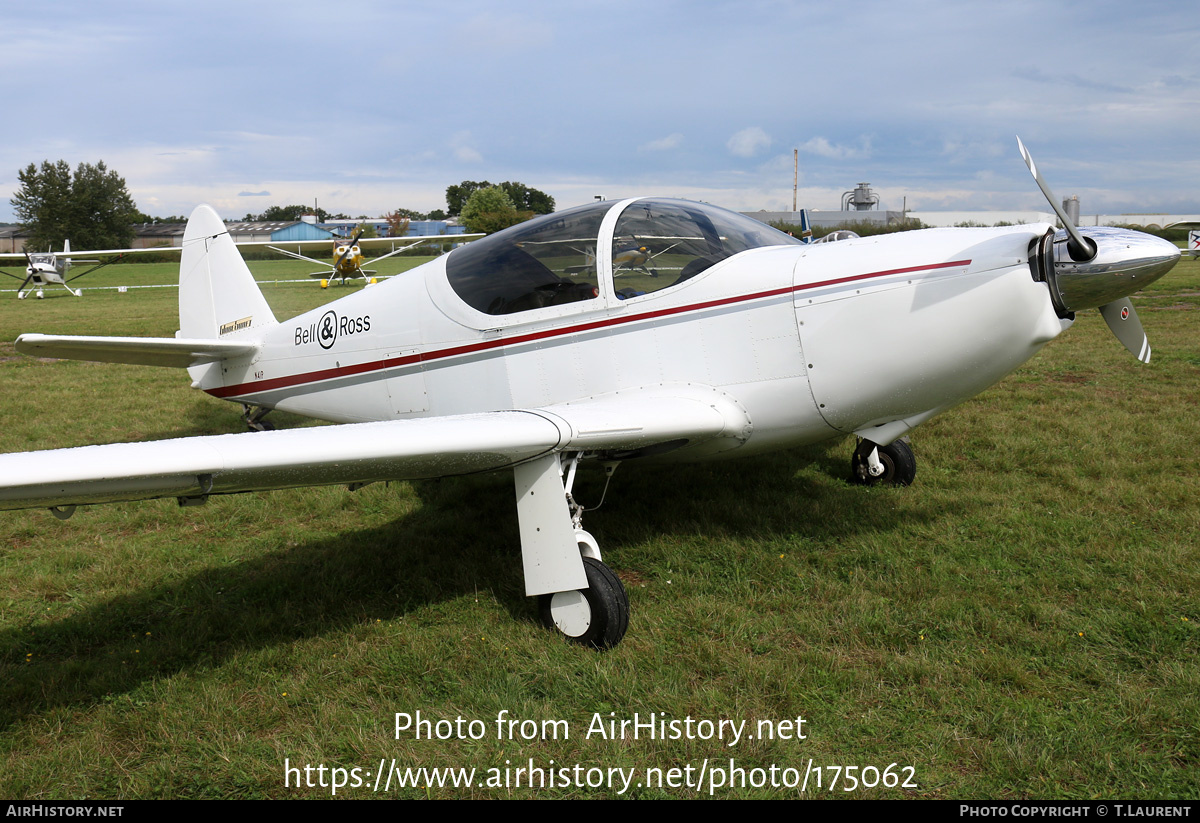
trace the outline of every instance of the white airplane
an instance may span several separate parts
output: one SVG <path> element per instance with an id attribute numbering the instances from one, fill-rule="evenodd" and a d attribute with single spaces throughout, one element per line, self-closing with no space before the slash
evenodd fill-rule
<path id="1" fill-rule="evenodd" d="M 25 260 L 27 264 L 24 278 L 4 271 L 0 273 L 22 281 L 17 293 L 18 300 L 27 297 L 26 286 L 30 286 L 38 299 L 44 298 L 44 287 L 50 285 L 60 285 L 77 298 L 82 296 L 81 290 L 71 288 L 68 283 L 107 265 L 117 262 L 128 255 L 152 252 L 173 251 L 170 247 L 140 249 L 117 249 L 71 252 L 69 240 L 66 240 L 62 252 L 28 253 L 0 253 L 0 260 Z M 95 263 L 92 268 L 68 278 L 67 274 L 75 263 Z M 103 261 L 96 259 L 79 259 L 83 256 L 109 258 Z"/>
<path id="2" fill-rule="evenodd" d="M 280 247 L 286 244 L 264 243 L 244 243 L 238 245 L 265 245 L 273 251 L 295 259 L 303 260 L 324 267 L 321 271 L 309 273 L 311 277 L 322 277 L 322 289 L 335 278 L 340 278 L 342 286 L 348 278 L 360 277 L 369 283 L 371 275 L 377 274 L 376 270 L 364 269 L 365 258 L 361 249 L 373 246 L 391 245 L 391 251 L 375 258 L 371 262 L 377 262 L 409 250 L 425 243 L 465 243 L 483 236 L 483 234 L 435 235 L 424 235 L 394 238 L 361 238 L 361 230 L 352 239 L 334 238 L 332 242 L 334 261 L 330 263 L 305 256 L 298 252 L 299 247 L 312 246 L 328 246 L 328 240 L 292 242 L 285 245 L 297 247 L 297 252 Z"/>
<path id="3" fill-rule="evenodd" d="M 851 239 L 858 239 L 859 235 L 854 231 L 846 229 L 834 230 L 819 238 L 814 238 L 809 214 L 807 209 L 800 210 L 801 225 L 800 241 L 807 244 L 836 242 Z"/>
<path id="4" fill-rule="evenodd" d="M 513 471 L 526 593 L 539 598 L 542 621 L 575 641 L 604 649 L 618 643 L 628 626 L 629 603 L 620 580 L 606 565 L 571 493 L 578 466 L 645 459 L 704 460 L 770 451 L 854 434 L 861 439 L 851 462 L 859 482 L 907 484 L 915 475 L 915 460 L 904 438 L 914 427 L 996 383 L 1072 325 L 1076 311 L 1099 307 L 1122 343 L 1145 362 L 1150 350 L 1128 296 L 1165 274 L 1180 257 L 1175 245 L 1131 230 L 1040 226 L 933 229 L 823 244 L 806 244 L 746 217 L 704 204 L 653 198 L 598 202 L 542 217 L 474 242 L 400 276 L 282 323 L 277 322 L 215 211 L 198 206 L 186 229 L 180 279 L 180 330 L 176 339 L 20 335 L 15 348 L 28 355 L 186 367 L 196 387 L 217 398 L 335 421 L 341 425 L 0 455 L 0 509 L 46 507 L 65 518 L 82 504 L 165 497 L 189 506 L 220 494 L 322 484 L 360 484 L 498 470 Z M 646 293 L 621 298 L 614 285 L 614 258 L 630 236 L 670 238 L 673 262 L 687 258 L 677 277 L 658 277 Z"/>

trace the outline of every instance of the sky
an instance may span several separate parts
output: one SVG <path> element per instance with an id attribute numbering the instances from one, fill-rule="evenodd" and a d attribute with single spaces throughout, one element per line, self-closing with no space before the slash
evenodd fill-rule
<path id="1" fill-rule="evenodd" d="M 445 187 L 465 180 L 518 181 L 553 195 L 560 209 L 590 201 L 651 194 L 700 200 L 743 211 L 791 209 L 794 149 L 799 156 L 799 206 L 837 210 L 842 193 L 868 181 L 887 210 L 1046 210 L 1015 145 L 1020 134 L 1056 195 L 1079 195 L 1082 213 L 1200 213 L 1200 19 L 1185 2 L 950 2 L 946 0 L 822 3 L 769 0 L 524 0 L 429 3 L 364 0 L 226 2 L 4 0 L 0 5 L 0 82 L 6 113 L 0 148 L 0 222 L 11 222 L 19 169 L 46 161 L 105 163 L 120 174 L 141 211 L 156 216 L 186 214 L 203 201 L 231 220 L 279 204 L 314 203 L 331 212 L 376 216 L 396 208 L 445 209 Z"/>

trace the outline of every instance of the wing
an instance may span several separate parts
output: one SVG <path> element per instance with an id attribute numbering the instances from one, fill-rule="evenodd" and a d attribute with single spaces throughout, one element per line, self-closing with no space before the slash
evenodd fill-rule
<path id="1" fill-rule="evenodd" d="M 395 253 L 426 243 L 465 243 L 485 235 L 477 234 L 429 235 L 395 238 L 362 238 L 356 243 L 363 248 L 386 248 Z M 146 248 L 84 250 L 65 252 L 53 252 L 57 258 L 69 258 L 76 262 L 85 262 L 76 258 L 103 256 L 122 256 L 155 253 L 181 253 L 183 248 L 178 246 L 159 246 Z M 240 247 L 284 247 L 295 249 L 319 249 L 328 250 L 331 246 L 330 238 L 304 241 L 261 241 L 241 242 L 234 244 Z M 0 261 L 12 260 L 26 261 L 25 252 L 0 253 Z M 289 253 L 281 248 L 273 250 Z"/>
<path id="2" fill-rule="evenodd" d="M 75 250 L 68 252 L 58 251 L 52 252 L 56 258 L 70 259 L 74 262 L 97 262 L 92 260 L 84 260 L 79 258 L 102 256 L 122 256 L 155 253 L 180 253 L 183 248 L 174 246 L 158 246 L 160 247 L 116 249 L 86 250 Z M 27 260 L 24 251 L 14 253 L 0 253 L 0 260 Z"/>
<path id="3" fill-rule="evenodd" d="M 215 339 L 66 336 L 35 334 L 21 334 L 14 343 L 16 350 L 29 356 L 91 361 L 186 368 L 236 356 L 253 354 L 259 347 L 256 343 L 222 341 Z"/>
<path id="4" fill-rule="evenodd" d="M 676 395 L 654 392 L 640 397 L 627 393 L 545 408 L 211 436 L 0 455 L 0 509 L 64 506 L 177 496 L 181 503 L 217 494 L 318 485 L 359 484 L 380 481 L 431 478 L 507 468 L 555 451 L 626 452 L 667 444 L 695 444 L 726 437 L 733 446 L 748 437 L 749 423 L 742 409 L 722 394 L 680 386 Z"/>
<path id="5" fill-rule="evenodd" d="M 398 238 L 387 237 L 361 238 L 355 242 L 361 247 L 374 249 L 386 248 L 393 252 L 403 251 L 424 243 L 464 243 L 485 236 L 481 233 L 469 234 L 407 236 Z M 318 240 L 286 241 L 252 241 L 235 243 L 239 247 L 268 247 L 286 254 L 285 248 L 298 251 L 304 249 L 318 249 L 327 250 L 331 248 L 331 239 L 322 239 Z"/>
<path id="6" fill-rule="evenodd" d="M 465 234 L 427 235 L 406 236 L 397 238 L 386 237 L 368 238 L 360 238 L 356 244 L 363 248 L 388 248 L 394 251 L 399 251 L 426 243 L 464 243 L 485 236 L 481 233 Z"/>

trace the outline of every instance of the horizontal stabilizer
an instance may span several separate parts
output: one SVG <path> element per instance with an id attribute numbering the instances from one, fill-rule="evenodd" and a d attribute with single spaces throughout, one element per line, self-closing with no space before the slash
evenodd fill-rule
<path id="1" fill-rule="evenodd" d="M 253 354 L 258 348 L 258 343 L 243 341 L 224 341 L 213 339 L 66 336 L 35 334 L 22 334 L 14 341 L 17 351 L 30 356 L 90 361 L 185 368 L 210 363 L 229 358 Z"/>

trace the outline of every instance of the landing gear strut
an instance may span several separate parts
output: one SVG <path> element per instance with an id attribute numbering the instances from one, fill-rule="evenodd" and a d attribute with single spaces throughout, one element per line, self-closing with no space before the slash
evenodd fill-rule
<path id="1" fill-rule="evenodd" d="M 269 421 L 264 421 L 263 418 L 273 410 L 259 406 L 252 406 L 247 404 L 243 404 L 243 411 L 242 418 L 248 427 L 250 431 L 272 431 L 276 427 Z"/>
<path id="2" fill-rule="evenodd" d="M 906 486 L 912 483 L 916 472 L 916 463 L 914 454 L 906 439 L 897 440 L 890 444 L 881 446 L 865 439 L 860 441 L 851 459 L 851 481 L 861 485 L 883 485 Z"/>
<path id="3" fill-rule="evenodd" d="M 621 640 L 627 630 L 630 610 L 627 594 L 618 576 L 602 562 L 597 540 L 582 528 L 582 507 L 576 504 L 570 493 L 580 455 L 574 454 L 561 459 L 556 453 L 516 466 L 515 475 L 526 594 L 539 597 L 539 614 L 542 624 L 558 631 L 574 642 L 600 649 L 612 648 Z M 567 475 L 564 483 L 564 461 Z"/>

